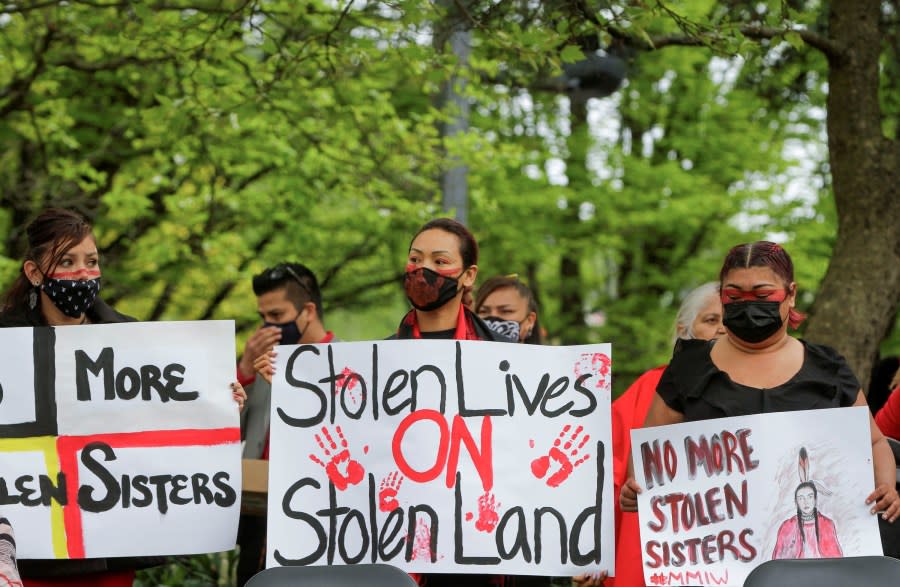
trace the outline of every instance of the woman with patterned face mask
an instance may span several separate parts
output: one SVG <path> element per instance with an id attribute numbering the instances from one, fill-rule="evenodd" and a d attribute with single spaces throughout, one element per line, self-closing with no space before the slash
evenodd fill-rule
<path id="1" fill-rule="evenodd" d="M 133 320 L 115 311 L 98 298 L 101 280 L 99 257 L 95 240 L 90 225 L 79 215 L 68 210 L 52 209 L 44 212 L 27 227 L 29 246 L 20 274 L 6 295 L 0 319 L 3 326 L 34 326 L 116 322 Z"/>
<path id="2" fill-rule="evenodd" d="M 413 308 L 403 317 L 397 332 L 390 338 L 409 339 L 440 339 L 508 341 L 512 338 L 495 333 L 463 303 L 463 297 L 470 292 L 477 276 L 478 245 L 473 235 L 464 225 L 455 220 L 447 218 L 439 218 L 426 223 L 415 235 L 410 245 L 403 282 L 405 293 Z"/>
<path id="3" fill-rule="evenodd" d="M 131 322 L 134 318 L 118 313 L 98 297 L 101 275 L 98 251 L 90 223 L 78 213 L 63 209 L 48 209 L 40 214 L 26 229 L 28 246 L 20 274 L 5 295 L 0 313 L 0 328 L 74 325 Z M 24 581 L 30 587 L 40 587 L 61 585 L 74 586 L 130 587 L 134 581 L 135 569 L 156 565 L 164 561 L 162 557 L 140 558 L 125 557 L 121 558 L 95 558 L 72 560 L 19 560 L 19 570 Z M 239 383 L 233 383 L 232 397 L 242 408 L 246 395 Z"/>
<path id="4" fill-rule="evenodd" d="M 537 304 L 533 293 L 529 287 L 519 280 L 516 275 L 494 276 L 483 283 L 478 292 L 474 305 L 474 310 L 490 328 L 520 342 L 531 344 L 541 344 L 540 327 L 538 323 Z"/>
<path id="5" fill-rule="evenodd" d="M 477 340 L 513 342 L 512 338 L 494 332 L 474 313 L 467 308 L 462 299 L 470 293 L 477 274 L 478 246 L 474 236 L 462 223 L 448 218 L 438 218 L 428 222 L 416 233 L 410 244 L 403 281 L 404 290 L 412 308 L 402 319 L 398 329 L 389 339 L 424 339 Z M 427 573 L 429 574 L 411 574 L 418 584 L 430 587 L 447 587 L 465 583 L 471 587 L 488 587 L 500 580 L 500 576 Z"/>
<path id="6" fill-rule="evenodd" d="M 644 373 L 620 396 L 612 404 L 613 478 L 614 491 L 617 495 L 626 478 L 626 470 L 631 448 L 631 429 L 642 427 L 665 367 L 661 366 Z M 681 303 L 675 320 L 673 345 L 676 353 L 687 340 L 711 340 L 725 335 L 722 319 L 722 307 L 718 282 L 708 282 L 690 291 Z M 617 587 L 646 587 L 643 574 L 642 555 L 638 516 L 633 512 L 622 512 L 617 503 L 615 508 L 616 554 L 616 577 L 606 585 Z"/>

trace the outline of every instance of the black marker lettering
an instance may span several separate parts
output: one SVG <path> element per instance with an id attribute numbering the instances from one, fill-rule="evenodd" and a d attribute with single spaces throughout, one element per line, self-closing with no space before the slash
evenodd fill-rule
<path id="1" fill-rule="evenodd" d="M 287 415 L 279 406 L 276 411 L 283 421 L 290 426 L 300 428 L 305 428 L 315 426 L 322 422 L 326 414 L 328 399 L 322 389 L 317 386 L 305 381 L 298 379 L 294 374 L 294 367 L 295 363 L 303 353 L 310 352 L 316 355 L 320 355 L 320 351 L 314 346 L 310 345 L 304 345 L 297 348 L 288 359 L 286 366 L 285 378 L 288 384 L 295 387 L 313 392 L 320 402 L 319 410 L 315 415 L 310 418 L 297 418 Z"/>
<path id="2" fill-rule="evenodd" d="M 113 461 L 117 458 L 112 448 L 104 443 L 94 442 L 86 445 L 81 454 L 81 460 L 86 469 L 92 473 L 99 479 L 106 489 L 106 495 L 98 500 L 94 498 L 95 489 L 89 485 L 84 485 L 78 489 L 78 504 L 82 510 L 93 513 L 99 513 L 107 511 L 118 503 L 121 492 L 116 478 L 112 476 L 100 462 L 95 459 L 92 453 L 97 452 L 103 453 L 104 461 Z"/>
<path id="3" fill-rule="evenodd" d="M 318 490 L 321 486 L 314 478 L 304 478 L 291 485 L 286 491 L 282 500 L 282 511 L 287 517 L 307 523 L 314 531 L 318 540 L 318 544 L 315 550 L 305 557 L 290 559 L 286 557 L 276 548 L 273 553 L 273 557 L 280 566 L 304 566 L 318 561 L 325 551 L 328 540 L 326 533 L 319 521 L 314 516 L 293 509 L 290 504 L 296 493 L 308 485 Z"/>
<path id="4" fill-rule="evenodd" d="M 91 360 L 87 353 L 81 350 L 75 350 L 75 362 L 76 396 L 79 401 L 91 401 L 91 390 L 87 371 L 96 376 L 103 376 L 105 394 L 103 399 L 110 400 L 114 399 L 113 351 L 111 347 L 106 347 L 101 352 L 96 361 Z"/>

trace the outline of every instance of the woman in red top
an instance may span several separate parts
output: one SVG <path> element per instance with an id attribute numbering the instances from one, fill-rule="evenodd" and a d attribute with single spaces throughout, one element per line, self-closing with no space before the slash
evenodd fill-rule
<path id="1" fill-rule="evenodd" d="M 407 298 L 413 307 L 402 319 L 397 332 L 389 338 L 406 339 L 436 339 L 513 341 L 490 330 L 481 319 L 466 307 L 463 297 L 470 296 L 478 271 L 478 245 L 473 235 L 464 225 L 455 220 L 447 218 L 439 218 L 426 223 L 414 236 L 409 249 L 403 283 Z"/>
<path id="2" fill-rule="evenodd" d="M 642 427 L 665 366 L 660 366 L 643 374 L 612 404 L 613 464 L 614 495 L 618 496 L 626 477 L 628 459 L 631 446 L 630 430 Z M 710 340 L 725 334 L 722 322 L 722 305 L 720 299 L 718 282 L 709 282 L 698 287 L 688 293 L 680 307 L 675 320 L 675 344 L 677 349 L 681 340 L 699 339 Z M 642 563 L 638 516 L 632 512 L 622 512 L 616 499 L 615 514 L 616 542 L 616 577 L 607 580 L 606 587 L 645 587 Z"/>

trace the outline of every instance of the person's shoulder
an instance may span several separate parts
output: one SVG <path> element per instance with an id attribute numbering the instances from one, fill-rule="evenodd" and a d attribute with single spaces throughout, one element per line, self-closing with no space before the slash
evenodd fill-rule
<path id="1" fill-rule="evenodd" d="M 646 371 L 637 378 L 632 385 L 632 387 L 636 386 L 647 385 L 649 384 L 655 386 L 661 377 L 668 365 L 662 365 L 660 366 Z"/>
<path id="2" fill-rule="evenodd" d="M 712 378 L 716 376 L 719 371 L 710 358 L 710 354 L 714 341 L 698 340 L 684 340 L 677 347 L 669 364 L 665 369 L 656 390 L 669 407 L 680 412 L 684 412 L 683 399 L 689 397 L 698 397 L 706 391 Z"/>
<path id="3" fill-rule="evenodd" d="M 34 325 L 23 312 L 18 312 L 14 310 L 9 310 L 0 312 L 0 328 L 21 327 L 25 327 L 34 326 Z"/>
<path id="4" fill-rule="evenodd" d="M 847 361 L 836 349 L 828 345 L 811 342 L 803 339 L 799 339 L 803 345 L 807 354 L 815 359 L 822 360 L 828 362 L 839 362 L 843 363 Z"/>
<path id="5" fill-rule="evenodd" d="M 784 519 L 779 525 L 778 534 L 782 536 L 788 534 L 795 532 L 798 528 L 798 519 L 796 515 L 794 515 Z"/>
<path id="6" fill-rule="evenodd" d="M 849 365 L 844 356 L 831 346 L 809 342 L 801 339 L 800 341 L 804 347 L 804 371 L 810 373 L 825 373 L 831 375 L 835 375 L 855 379 L 851 382 L 851 387 L 855 385 L 855 389 L 859 389 L 860 385 L 855 378 Z"/>
<path id="7" fill-rule="evenodd" d="M 94 305 L 89 312 L 89 316 L 94 323 L 111 323 L 138 322 L 137 318 L 121 313 L 117 311 L 100 299 L 97 299 Z"/>
<path id="8" fill-rule="evenodd" d="M 612 402 L 612 407 L 613 411 L 630 409 L 646 401 L 648 395 L 652 397 L 667 366 L 663 365 L 649 370 L 642 374 L 630 385 L 626 391 Z"/>
<path id="9" fill-rule="evenodd" d="M 677 370 L 684 365 L 695 365 L 698 360 L 704 357 L 708 357 L 715 342 L 701 339 L 679 339 L 676 343 L 669 366 Z"/>
<path id="10" fill-rule="evenodd" d="M 510 343 L 519 343 L 518 339 L 509 335 L 509 334 L 492 330 L 478 315 L 473 312 L 466 310 L 466 314 L 470 317 L 474 325 L 476 333 L 480 340 L 487 341 Z"/>

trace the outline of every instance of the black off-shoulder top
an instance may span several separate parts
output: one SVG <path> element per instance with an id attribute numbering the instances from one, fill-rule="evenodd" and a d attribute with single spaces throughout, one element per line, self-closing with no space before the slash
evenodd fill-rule
<path id="1" fill-rule="evenodd" d="M 774 412 L 844 407 L 851 406 L 856 400 L 861 385 L 842 356 L 830 347 L 800 340 L 804 346 L 804 359 L 800 370 L 784 384 L 768 389 L 755 388 L 736 383 L 713 363 L 710 354 L 714 341 L 693 340 L 686 341 L 665 370 L 657 387 L 657 392 L 669 407 L 683 414 L 686 421 L 691 421 Z"/>

